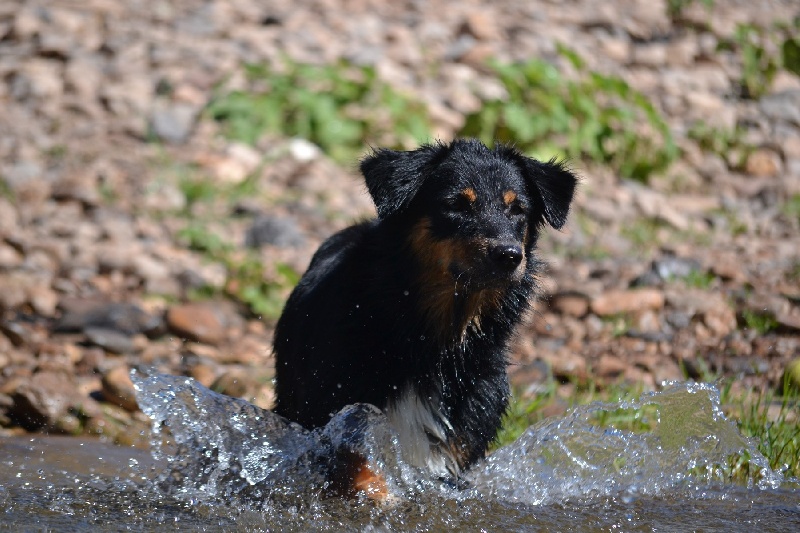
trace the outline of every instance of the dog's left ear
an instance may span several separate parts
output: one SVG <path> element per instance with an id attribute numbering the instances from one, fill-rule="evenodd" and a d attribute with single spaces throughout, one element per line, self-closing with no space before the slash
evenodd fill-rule
<path id="1" fill-rule="evenodd" d="M 377 209 L 379 218 L 384 218 L 402 210 L 409 204 L 421 187 L 425 179 L 448 152 L 448 146 L 438 144 L 424 145 L 415 151 L 397 151 L 386 149 L 378 149 L 363 159 L 360 164 L 360 169 L 365 178 L 367 187 Z"/>
<path id="2" fill-rule="evenodd" d="M 537 203 L 538 210 L 549 225 L 556 229 L 560 229 L 566 222 L 570 207 L 578 181 L 578 177 L 566 167 L 565 162 L 552 159 L 546 163 L 518 154 L 518 160 L 522 165 L 523 176 Z"/>

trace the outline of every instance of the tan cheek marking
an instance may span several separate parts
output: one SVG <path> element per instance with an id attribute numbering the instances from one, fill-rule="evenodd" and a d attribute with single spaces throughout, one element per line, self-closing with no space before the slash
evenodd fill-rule
<path id="1" fill-rule="evenodd" d="M 468 200 L 468 202 L 473 203 L 477 200 L 477 194 L 475 190 L 471 187 L 467 187 L 461 191 L 462 196 Z"/>
<path id="2" fill-rule="evenodd" d="M 424 218 L 412 228 L 409 241 L 410 246 L 419 263 L 420 269 L 418 281 L 422 290 L 422 309 L 432 324 L 436 324 L 442 337 L 463 337 L 467 326 L 472 320 L 480 330 L 479 314 L 483 311 L 498 308 L 501 294 L 494 290 L 481 290 L 469 295 L 459 317 L 455 316 L 455 293 L 458 289 L 449 268 L 453 262 L 463 265 L 468 265 L 478 257 L 485 253 L 485 246 L 479 242 L 461 242 L 453 240 L 436 241 L 430 233 L 430 220 Z M 454 324 L 455 319 L 460 323 Z M 453 331 L 454 326 L 458 331 Z"/>
<path id="3" fill-rule="evenodd" d="M 514 191 L 510 190 L 507 190 L 503 195 L 503 200 L 505 204 L 506 205 L 508 206 L 517 199 L 517 195 Z"/>

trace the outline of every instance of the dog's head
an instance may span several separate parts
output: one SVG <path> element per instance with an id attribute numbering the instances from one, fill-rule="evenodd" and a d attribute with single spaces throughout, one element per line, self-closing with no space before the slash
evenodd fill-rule
<path id="1" fill-rule="evenodd" d="M 554 161 L 542 162 L 526 157 L 513 148 L 501 144 L 490 150 L 477 140 L 457 140 L 452 143 L 427 145 L 413 151 L 377 150 L 362 161 L 361 169 L 381 220 L 395 221 L 409 228 L 409 244 L 430 274 L 440 280 L 477 289 L 509 284 L 522 278 L 542 225 L 546 223 L 557 229 L 564 226 L 577 182 L 577 177 L 562 164 Z"/>

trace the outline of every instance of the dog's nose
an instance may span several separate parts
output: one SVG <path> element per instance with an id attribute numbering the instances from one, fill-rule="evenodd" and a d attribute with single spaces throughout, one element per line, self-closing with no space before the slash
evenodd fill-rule
<path id="1" fill-rule="evenodd" d="M 491 247 L 489 251 L 489 255 L 493 262 L 499 266 L 507 269 L 512 270 L 518 266 L 522 260 L 523 256 L 523 252 L 521 246 L 510 244 L 502 244 Z"/>

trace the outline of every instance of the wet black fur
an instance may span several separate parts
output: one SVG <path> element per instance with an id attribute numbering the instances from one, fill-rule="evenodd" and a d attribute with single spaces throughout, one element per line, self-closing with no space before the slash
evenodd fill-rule
<path id="1" fill-rule="evenodd" d="M 509 386 L 506 372 L 508 344 L 530 301 L 538 263 L 534 254 L 538 234 L 544 223 L 558 229 L 565 223 L 577 178 L 558 161 L 542 162 L 525 157 L 511 147 L 500 145 L 491 150 L 476 140 L 457 140 L 450 144 L 426 145 L 412 152 L 376 150 L 362 161 L 361 169 L 379 218 L 344 229 L 323 243 L 287 303 L 275 332 L 277 395 L 276 412 L 309 428 L 325 425 L 331 415 L 349 403 L 368 402 L 383 409 L 410 385 L 423 397 L 441 398 L 438 408 L 453 425 L 447 432 L 448 444 L 458 448 L 463 468 L 482 457 L 498 430 L 509 399 Z M 426 290 L 421 262 L 408 243 L 415 223 L 429 218 L 431 237 L 456 241 L 476 239 L 518 243 L 524 251 L 524 269 L 518 279 L 506 279 L 487 270 L 485 258 L 475 258 L 475 268 L 453 265 L 453 275 L 459 278 L 461 289 L 453 289 L 453 315 L 460 314 L 469 292 L 492 285 L 502 292 L 498 308 L 480 315 L 480 327 L 470 326 L 460 332 L 452 327 L 463 319 L 452 315 L 449 323 L 433 323 L 419 307 Z M 510 188 L 519 195 L 511 207 L 502 204 L 502 193 Z M 479 199 L 472 205 L 460 194 L 467 186 L 474 189 Z"/>

